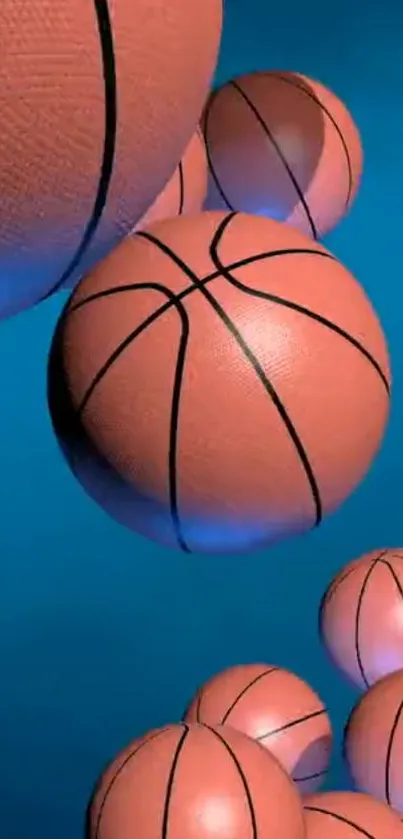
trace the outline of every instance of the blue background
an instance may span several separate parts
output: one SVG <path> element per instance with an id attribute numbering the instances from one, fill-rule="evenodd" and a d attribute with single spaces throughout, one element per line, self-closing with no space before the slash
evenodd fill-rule
<path id="1" fill-rule="evenodd" d="M 51 335 L 62 300 L 60 296 L 0 327 L 1 447 L 0 513 L 0 833 L 10 839 L 72 839 L 81 835 L 83 812 L 92 783 L 105 760 L 143 729 L 178 718 L 189 695 L 199 681 L 217 669 L 235 662 L 262 660 L 290 667 L 311 682 L 328 703 L 336 729 L 336 746 L 354 694 L 329 666 L 318 643 L 316 627 L 318 601 L 332 573 L 349 559 L 371 548 L 403 544 L 401 495 L 403 464 L 400 447 L 403 406 L 403 352 L 401 306 L 403 302 L 402 233 L 403 64 L 400 60 L 403 14 L 395 0 L 356 2 L 341 0 L 329 8 L 314 1 L 273 4 L 263 0 L 227 0 L 225 28 L 218 80 L 249 69 L 278 68 L 306 72 L 329 84 L 349 104 L 362 132 L 366 161 L 362 191 L 350 216 L 328 240 L 328 245 L 364 284 L 381 317 L 389 339 L 394 373 L 394 399 L 391 424 L 381 453 L 364 485 L 321 530 L 262 554 L 239 557 L 190 557 L 159 549 L 119 528 L 89 501 L 69 473 L 53 440 L 45 402 L 45 362 Z M 329 786 L 345 786 L 347 782 L 336 748 Z"/>

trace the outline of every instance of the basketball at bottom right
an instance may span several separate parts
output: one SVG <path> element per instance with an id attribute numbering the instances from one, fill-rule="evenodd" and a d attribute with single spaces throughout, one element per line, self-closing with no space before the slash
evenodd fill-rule
<path id="1" fill-rule="evenodd" d="M 356 788 L 373 796 L 403 815 L 403 669 L 390 674 L 374 684 L 360 699 L 353 708 L 346 726 L 344 736 L 344 755 L 351 778 Z"/>

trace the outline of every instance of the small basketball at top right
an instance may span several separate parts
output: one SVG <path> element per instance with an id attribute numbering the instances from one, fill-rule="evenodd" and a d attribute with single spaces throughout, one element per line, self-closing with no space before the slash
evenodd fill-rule
<path id="1" fill-rule="evenodd" d="M 403 548 L 389 548 L 368 553 L 344 566 L 328 585 L 321 602 L 319 613 L 319 630 L 321 639 L 333 663 L 355 685 L 365 690 L 390 673 L 403 669 Z"/>
<path id="2" fill-rule="evenodd" d="M 205 107 L 202 125 L 204 133 L 209 167 L 209 181 L 206 209 L 227 209 L 261 215 L 288 223 L 315 239 L 320 239 L 337 225 L 349 211 L 359 188 L 363 165 L 363 151 L 359 131 L 347 107 L 328 87 L 301 74 L 289 72 L 253 72 L 236 78 L 213 91 Z"/>

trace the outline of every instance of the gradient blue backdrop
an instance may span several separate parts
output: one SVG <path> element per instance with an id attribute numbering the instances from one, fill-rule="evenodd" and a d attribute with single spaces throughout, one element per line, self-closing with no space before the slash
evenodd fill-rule
<path id="1" fill-rule="evenodd" d="M 340 1 L 329 8 L 315 0 L 275 4 L 262 0 L 227 0 L 225 29 L 218 80 L 252 68 L 278 68 L 303 71 L 331 85 L 351 107 L 361 129 L 367 159 L 362 190 L 351 215 L 327 242 L 363 283 L 378 310 L 389 338 L 394 371 L 394 401 L 391 424 L 382 452 L 365 484 L 320 531 L 259 555 L 226 558 L 186 556 L 159 549 L 119 528 L 86 498 L 65 467 L 52 435 L 45 404 L 45 360 L 61 297 L 0 326 L 1 447 L 0 513 L 0 833 L 8 839 L 74 839 L 81 836 L 83 809 L 91 786 L 103 762 L 141 730 L 178 718 L 191 690 L 214 670 L 239 661 L 265 660 L 290 667 L 310 681 L 329 704 L 336 731 L 336 748 L 329 784 L 345 786 L 347 782 L 337 750 L 341 729 L 355 695 L 329 666 L 319 646 L 316 630 L 317 606 L 322 590 L 335 570 L 358 553 L 387 544 L 403 544 L 402 504 L 403 462 L 401 449 L 403 402 L 403 355 L 401 307 L 403 302 L 402 235 L 403 63 L 399 60 L 403 14 L 395 0 Z"/>

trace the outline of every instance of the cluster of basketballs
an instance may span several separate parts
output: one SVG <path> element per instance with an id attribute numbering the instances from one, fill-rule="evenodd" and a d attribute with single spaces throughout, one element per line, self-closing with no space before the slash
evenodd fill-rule
<path id="1" fill-rule="evenodd" d="M 322 600 L 319 619 L 320 634 L 332 661 L 363 693 L 353 709 L 345 729 L 344 742 L 344 754 L 354 784 L 392 807 L 403 815 L 403 706 L 403 549 L 385 549 L 372 552 L 350 563 L 340 571 L 330 584 Z"/>
<path id="2" fill-rule="evenodd" d="M 88 494 L 117 521 L 162 545 L 188 552 L 250 551 L 316 526 L 342 503 L 364 477 L 382 441 L 389 411 L 391 381 L 387 345 L 376 314 L 362 286 L 318 240 L 345 216 L 358 190 L 362 167 L 362 145 L 351 115 L 332 91 L 302 75 L 288 72 L 252 72 L 210 90 L 221 37 L 222 0 L 183 0 L 57 0 L 34 0 L 21 12 L 17 0 L 1 0 L 0 197 L 0 318 L 13 316 L 65 288 L 72 291 L 57 324 L 49 359 L 48 396 L 54 429 L 71 470 Z M 334 662 L 366 690 L 346 726 L 344 752 L 359 792 L 316 792 L 329 764 L 332 728 L 323 702 L 303 680 L 280 667 L 260 665 L 235 666 L 208 681 L 189 704 L 182 722 L 147 734 L 119 754 L 99 780 L 87 812 L 90 839 L 268 839 L 373 839 L 402 839 L 403 785 L 403 654 L 401 553 L 387 550 L 352 563 L 331 585 L 321 605 L 321 634 Z"/>
<path id="3" fill-rule="evenodd" d="M 210 678 L 193 696 L 179 723 L 152 730 L 129 744 L 107 767 L 97 784 L 87 811 L 88 839 L 130 839 L 135 834 L 145 839 L 248 839 L 361 839 L 403 839 L 403 668 L 403 634 L 403 550 L 373 552 L 347 565 L 330 584 L 320 606 L 320 629 L 326 648 L 341 671 L 366 691 L 352 712 L 344 733 L 344 754 L 358 791 L 318 791 L 324 781 L 331 757 L 332 727 L 327 710 L 317 693 L 297 675 L 278 666 L 262 664 L 235 665 Z"/>
<path id="4" fill-rule="evenodd" d="M 73 472 L 89 495 L 117 521 L 160 544 L 190 552 L 250 551 L 320 524 L 324 515 L 337 508 L 363 478 L 382 440 L 389 409 L 390 373 L 386 344 L 379 322 L 363 289 L 350 274 L 316 239 L 343 217 L 357 191 L 363 157 L 358 132 L 344 105 L 324 86 L 292 73 L 258 72 L 231 81 L 210 95 L 201 118 L 204 141 L 198 128 L 164 191 L 134 230 L 81 281 L 63 311 L 52 348 L 49 370 L 49 402 L 54 428 Z"/>
<path id="5" fill-rule="evenodd" d="M 359 186 L 363 157 L 359 133 L 345 105 L 324 85 L 292 72 L 251 72 L 210 90 L 222 32 L 222 0 L 193 3 L 191 16 L 184 0 L 116 0 L 110 9 L 107 0 L 64 0 L 56 6 L 36 0 L 23 15 L 16 14 L 15 0 L 2 0 L 0 27 L 3 41 L 0 128 L 0 319 L 24 310 L 64 288 L 72 292 L 58 322 L 49 360 L 49 407 L 55 431 L 72 472 L 90 496 L 119 523 L 162 545 L 188 552 L 240 552 L 258 549 L 316 526 L 345 500 L 364 477 L 382 441 L 389 411 L 390 373 L 387 345 L 379 322 L 365 291 L 347 269 L 317 241 L 347 213 Z"/>

